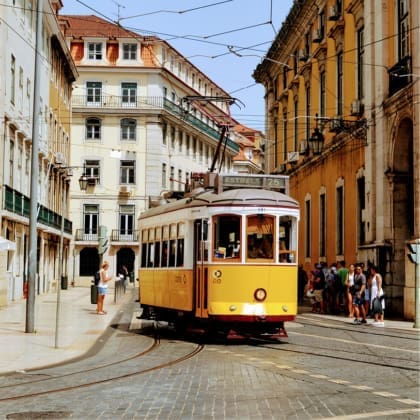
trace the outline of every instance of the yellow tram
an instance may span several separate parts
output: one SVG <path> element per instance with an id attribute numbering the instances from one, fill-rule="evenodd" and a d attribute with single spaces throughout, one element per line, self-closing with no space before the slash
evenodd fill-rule
<path id="1" fill-rule="evenodd" d="M 147 210 L 139 218 L 139 227 L 141 234 L 141 252 L 139 274 L 140 303 L 143 309 L 143 317 L 173 322 L 177 327 L 223 334 L 228 337 L 266 337 L 276 338 L 285 336 L 284 322 L 294 320 L 297 310 L 297 264 L 299 208 L 296 200 L 288 196 L 288 178 L 284 176 L 254 175 L 240 176 L 218 175 L 215 188 L 208 190 L 202 189 L 194 191 L 188 197 Z"/>

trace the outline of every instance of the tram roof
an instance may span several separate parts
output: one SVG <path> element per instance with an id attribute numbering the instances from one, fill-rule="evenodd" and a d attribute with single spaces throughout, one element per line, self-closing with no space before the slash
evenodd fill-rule
<path id="1" fill-rule="evenodd" d="M 147 210 L 140 215 L 140 219 L 182 209 L 200 206 L 227 206 L 278 207 L 299 208 L 298 201 L 287 195 L 276 191 L 263 189 L 236 188 L 224 191 L 216 194 L 213 190 L 200 192 L 190 197 L 182 199 L 172 202 Z"/>

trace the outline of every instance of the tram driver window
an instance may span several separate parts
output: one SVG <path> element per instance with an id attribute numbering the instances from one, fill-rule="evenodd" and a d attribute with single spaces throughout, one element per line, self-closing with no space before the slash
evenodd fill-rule
<path id="1" fill-rule="evenodd" d="M 214 258 L 227 259 L 235 259 L 239 260 L 240 256 L 240 233 L 241 217 L 237 215 L 221 215 L 213 217 L 213 233 L 214 231 L 213 240 Z"/>

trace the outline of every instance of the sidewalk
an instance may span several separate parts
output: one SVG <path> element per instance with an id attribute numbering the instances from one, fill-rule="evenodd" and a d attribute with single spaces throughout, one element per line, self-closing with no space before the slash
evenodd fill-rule
<path id="1" fill-rule="evenodd" d="M 104 307 L 107 312 L 107 315 L 96 315 L 96 305 L 90 303 L 90 287 L 70 287 L 60 291 L 60 305 L 58 328 L 56 328 L 57 294 L 53 293 L 35 296 L 34 325 L 35 333 L 25 333 L 26 321 L 26 300 L 23 299 L 12 303 L 5 307 L 0 308 L 0 373 L 18 371 L 50 365 L 80 356 L 88 351 L 94 344 L 107 327 L 127 298 L 131 293 L 121 296 L 114 304 L 114 288 L 110 288 L 105 299 Z"/>
<path id="2" fill-rule="evenodd" d="M 378 329 L 389 328 L 401 330 L 407 330 L 419 332 L 420 328 L 414 328 L 414 321 L 404 321 L 393 319 L 387 319 L 385 314 L 384 326 L 373 326 L 373 319 L 367 317 L 367 323 L 361 326 L 364 327 L 364 326 Z M 353 324 L 354 318 L 351 318 L 343 314 L 338 315 L 326 314 L 312 313 L 310 305 L 303 304 L 302 306 L 299 306 L 298 316 L 315 318 L 320 319 L 329 319 L 337 321 L 341 321 L 347 324 Z"/>

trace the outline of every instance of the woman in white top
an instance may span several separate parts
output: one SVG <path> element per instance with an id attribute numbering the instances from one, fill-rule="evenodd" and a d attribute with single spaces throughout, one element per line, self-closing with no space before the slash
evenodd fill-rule
<path id="1" fill-rule="evenodd" d="M 106 260 L 101 266 L 100 275 L 100 280 L 98 286 L 97 313 L 98 314 L 103 315 L 107 313 L 103 309 L 104 299 L 107 292 L 108 284 L 108 282 L 112 280 L 112 277 L 108 275 L 108 272 L 109 264 Z"/>
<path id="2" fill-rule="evenodd" d="M 372 325 L 383 326 L 384 324 L 384 317 L 385 301 L 383 296 L 384 294 L 382 286 L 382 279 L 381 275 L 377 271 L 377 267 L 371 265 L 370 269 L 371 277 L 371 301 L 370 303 L 372 311 L 373 311 L 374 321 Z"/>
<path id="3" fill-rule="evenodd" d="M 351 287 L 354 286 L 355 267 L 354 264 L 350 264 L 349 269 L 348 276 L 347 274 L 346 291 L 346 300 L 348 308 L 349 316 L 351 318 L 353 318 L 353 300 L 351 292 Z"/>

